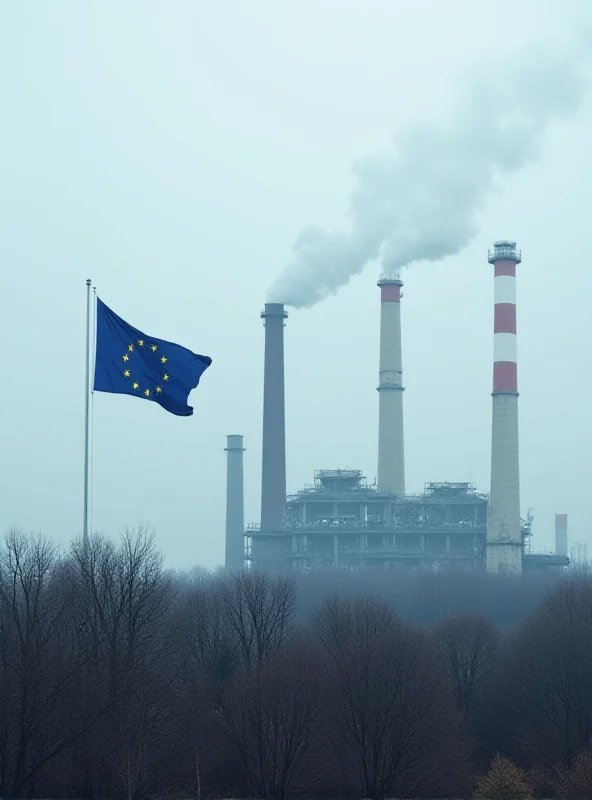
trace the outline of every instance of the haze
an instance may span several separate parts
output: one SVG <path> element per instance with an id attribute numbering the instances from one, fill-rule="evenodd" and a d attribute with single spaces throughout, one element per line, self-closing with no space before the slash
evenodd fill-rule
<path id="1" fill-rule="evenodd" d="M 4 3 L 0 10 L 0 91 L 4 102 L 0 134 L 0 277 L 3 360 L 0 488 L 0 527 L 40 531 L 66 544 L 82 530 L 82 495 L 85 278 L 91 277 L 101 298 L 134 327 L 210 355 L 214 362 L 190 400 L 196 411 L 191 419 L 172 418 L 155 405 L 120 396 L 95 396 L 92 528 L 113 535 L 142 521 L 153 527 L 170 566 L 216 565 L 223 561 L 226 433 L 244 434 L 246 519 L 258 520 L 260 491 L 263 333 L 259 313 L 269 288 L 291 260 L 295 235 L 311 222 L 333 231 L 347 227 L 354 162 L 388 150 L 397 131 L 421 118 L 448 120 L 476 63 L 486 58 L 504 62 L 548 40 L 558 41 L 581 22 L 585 3 L 524 0 L 504 1 L 374 0 L 364 3 L 328 0 L 281 4 L 268 0 L 62 3 Z M 591 325 L 587 235 L 590 203 L 592 116 L 589 95 L 567 115 L 550 121 L 534 158 L 479 198 L 473 237 L 437 264 L 418 263 L 404 273 L 403 330 L 407 491 L 420 491 L 427 480 L 472 480 L 483 492 L 489 489 L 493 280 L 486 249 L 498 238 L 516 240 L 524 255 L 518 270 L 518 314 L 522 505 L 535 508 L 533 550 L 553 549 L 553 513 L 569 513 L 571 541 L 588 539 L 588 459 L 592 444 L 588 405 Z M 291 311 L 286 330 L 286 397 L 288 492 L 311 481 L 314 469 L 340 466 L 363 469 L 371 480 L 376 473 L 379 294 L 375 284 L 378 267 L 370 265 L 336 294 L 307 310 Z"/>

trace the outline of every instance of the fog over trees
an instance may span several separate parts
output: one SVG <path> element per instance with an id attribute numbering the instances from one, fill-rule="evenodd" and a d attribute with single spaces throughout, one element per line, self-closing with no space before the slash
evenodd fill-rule
<path id="1" fill-rule="evenodd" d="M 86 550 L 76 541 L 66 553 L 45 538 L 11 531 L 0 546 L 0 797 L 141 798 L 146 796 L 295 798 L 490 797 L 592 797 L 592 579 L 586 574 L 500 578 L 469 572 L 332 572 L 274 576 L 250 571 L 233 575 L 167 571 L 148 531 L 127 531 L 116 543 L 96 534 Z"/>

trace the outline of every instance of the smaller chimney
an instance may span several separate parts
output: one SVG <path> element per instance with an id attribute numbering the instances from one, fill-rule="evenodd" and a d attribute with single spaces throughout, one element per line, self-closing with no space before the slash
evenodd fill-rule
<path id="1" fill-rule="evenodd" d="M 235 571 L 244 569 L 244 493 L 243 470 L 243 435 L 228 435 L 226 451 L 227 455 L 227 492 L 226 515 L 225 566 L 226 570 Z"/>
<path id="2" fill-rule="evenodd" d="M 555 514 L 555 555 L 568 557 L 568 529 L 567 524 L 568 514 Z"/>

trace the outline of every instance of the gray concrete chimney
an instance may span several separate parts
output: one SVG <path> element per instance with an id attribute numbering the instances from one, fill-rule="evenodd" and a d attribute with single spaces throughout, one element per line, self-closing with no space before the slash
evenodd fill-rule
<path id="1" fill-rule="evenodd" d="M 568 557 L 568 514 L 555 514 L 555 555 Z"/>
<path id="2" fill-rule="evenodd" d="M 400 307 L 402 282 L 397 278 L 383 276 L 378 282 L 381 293 L 379 385 L 379 422 L 377 484 L 380 491 L 392 492 L 400 496 L 405 495 L 404 433 L 403 422 L 402 348 L 401 341 L 401 312 Z"/>
<path id="3" fill-rule="evenodd" d="M 226 515 L 225 566 L 227 570 L 235 571 L 243 569 L 245 560 L 244 549 L 244 534 L 245 530 L 244 519 L 243 440 L 243 435 L 228 435 L 226 451 L 227 455 L 227 490 Z"/>
<path id="4" fill-rule="evenodd" d="M 264 394 L 263 415 L 262 470 L 261 503 L 261 530 L 275 530 L 281 525 L 286 494 L 285 400 L 284 375 L 284 321 L 288 315 L 282 303 L 267 303 L 260 317 L 264 319 L 265 333 Z"/>

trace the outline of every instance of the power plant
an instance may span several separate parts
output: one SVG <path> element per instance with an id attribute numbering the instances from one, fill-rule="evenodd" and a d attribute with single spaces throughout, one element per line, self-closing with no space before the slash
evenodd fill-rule
<path id="1" fill-rule="evenodd" d="M 556 554 L 531 553 L 532 515 L 520 516 L 516 320 L 516 267 L 522 259 L 514 241 L 497 241 L 487 257 L 494 268 L 494 346 L 490 494 L 481 493 L 471 482 L 438 481 L 425 483 L 422 493 L 405 494 L 405 481 L 401 325 L 402 282 L 398 276 L 382 276 L 378 282 L 381 294 L 379 378 L 379 409 L 377 479 L 371 484 L 359 469 L 321 469 L 314 472 L 313 482 L 291 495 L 286 496 L 286 459 L 284 364 L 284 328 L 287 314 L 282 303 L 267 303 L 261 313 L 265 329 L 261 522 L 239 530 L 239 520 L 244 519 L 242 485 L 242 437 L 228 437 L 228 484 L 226 540 L 226 568 L 233 569 L 248 566 L 274 571 L 283 570 L 390 568 L 438 569 L 453 565 L 516 576 L 524 570 L 561 569 L 568 566 L 566 516 L 563 535 L 557 534 Z"/>

